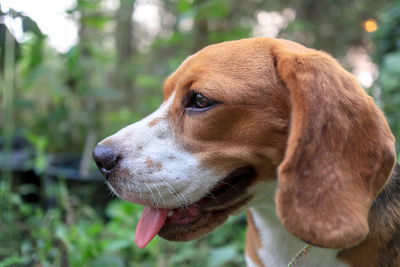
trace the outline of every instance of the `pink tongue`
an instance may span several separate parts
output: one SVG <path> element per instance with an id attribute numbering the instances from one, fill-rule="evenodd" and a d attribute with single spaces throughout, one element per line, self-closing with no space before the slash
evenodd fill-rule
<path id="1" fill-rule="evenodd" d="M 166 209 L 159 209 L 146 206 L 143 211 L 142 215 L 136 228 L 135 242 L 139 248 L 143 248 L 147 246 L 147 245 L 155 236 L 159 232 L 163 225 L 165 221 L 170 210 Z"/>

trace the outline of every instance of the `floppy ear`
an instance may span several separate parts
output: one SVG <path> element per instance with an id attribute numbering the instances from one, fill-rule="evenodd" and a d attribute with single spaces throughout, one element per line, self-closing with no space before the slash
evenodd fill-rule
<path id="1" fill-rule="evenodd" d="M 351 74 L 346 71 L 331 57 L 325 53 L 310 49 L 298 51 L 277 51 L 275 56 L 279 75 L 289 91 L 291 106 L 291 119 L 289 136 L 285 156 L 278 169 L 278 187 L 276 197 L 277 214 L 287 230 L 307 243 L 329 248 L 343 248 L 355 245 L 366 237 L 369 231 L 367 218 L 370 206 L 390 175 L 395 163 L 394 139 L 383 114 L 359 85 Z"/>

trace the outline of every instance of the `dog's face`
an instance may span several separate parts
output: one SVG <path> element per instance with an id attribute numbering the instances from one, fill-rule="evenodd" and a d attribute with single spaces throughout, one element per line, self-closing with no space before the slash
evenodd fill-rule
<path id="1" fill-rule="evenodd" d="M 306 241 L 334 247 L 345 242 L 350 243 L 360 239 L 368 229 L 365 222 L 369 205 L 384 183 L 393 165 L 393 139 L 382 116 L 359 89 L 350 88 L 354 81 L 339 71 L 344 77 L 341 82 L 344 92 L 353 90 L 346 101 L 362 101 L 373 108 L 376 123 L 368 131 L 378 132 L 380 145 L 384 145 L 384 151 L 379 155 L 384 159 L 383 170 L 374 171 L 374 184 L 364 187 L 346 179 L 340 184 L 327 171 L 323 171 L 314 157 L 320 156 L 321 163 L 331 172 L 336 172 L 329 167 L 343 162 L 332 149 L 336 145 L 345 149 L 347 145 L 335 144 L 335 138 L 327 141 L 318 135 L 335 135 L 340 127 L 350 133 L 339 138 L 356 139 L 347 120 L 341 116 L 356 116 L 346 104 L 336 120 L 332 114 L 331 122 L 323 123 L 323 114 L 329 114 L 329 107 L 337 108 L 338 104 L 325 103 L 325 94 L 333 94 L 329 91 L 324 92 L 314 105 L 314 99 L 293 85 L 295 79 L 302 79 L 301 70 L 296 70 L 293 64 L 299 64 L 298 59 L 287 59 L 285 55 L 296 55 L 310 50 L 292 42 L 267 39 L 249 39 L 210 46 L 187 58 L 182 64 L 164 83 L 164 101 L 158 110 L 142 120 L 126 127 L 100 142 L 94 151 L 95 158 L 109 185 L 118 196 L 125 200 L 150 207 L 151 211 L 148 216 L 161 217 L 150 232 L 159 230 L 159 235 L 167 239 L 184 241 L 197 238 L 211 231 L 225 221 L 230 214 L 247 205 L 263 200 L 263 184 L 276 178 L 279 166 L 279 189 L 277 195 L 278 214 L 289 231 Z M 311 221 L 305 220 L 307 225 L 301 228 L 296 220 L 288 219 L 290 213 L 297 216 L 310 208 L 301 201 L 314 201 L 320 195 L 327 194 L 328 186 L 336 186 L 332 190 L 345 193 L 355 187 L 362 191 L 361 200 L 354 198 L 355 204 L 349 200 L 364 218 L 357 226 L 360 230 L 352 240 L 338 241 L 316 239 L 314 232 L 310 234 Z M 337 212 L 335 208 L 329 207 L 330 212 L 324 213 L 317 206 L 318 220 L 330 220 L 328 228 L 337 227 L 347 223 L 346 219 L 331 220 L 328 213 Z M 360 156 L 369 160 L 377 158 L 367 151 L 349 151 L 353 158 Z M 304 187 L 319 184 L 317 196 L 304 192 Z M 325 176 L 327 186 L 312 177 L 316 173 Z M 320 200 L 325 206 L 343 196 L 338 192 L 334 199 Z M 305 177 L 300 186 L 294 177 L 296 171 Z M 316 76 L 314 82 L 320 82 L 323 89 L 328 82 Z M 306 137 L 304 131 L 315 131 L 317 135 Z M 344 168 L 339 166 L 340 172 L 351 171 L 346 163 Z M 302 157 L 312 160 L 301 166 Z M 336 129 L 337 120 L 346 120 Z M 325 226 L 318 224 L 320 231 L 326 231 Z M 327 62 L 337 68 L 336 63 Z M 320 61 L 326 60 L 322 54 Z M 292 76 L 300 73 L 298 78 Z"/>
<path id="2" fill-rule="evenodd" d="M 171 215 L 159 234 L 169 240 L 190 240 L 205 234 L 224 222 L 230 214 L 249 202 L 252 198 L 252 185 L 261 180 L 275 179 L 276 168 L 282 159 L 287 140 L 289 111 L 287 100 L 280 91 L 282 86 L 274 71 L 272 58 L 266 56 L 262 43 L 249 49 L 248 44 L 245 42 L 211 46 L 188 58 L 166 81 L 164 87 L 164 101 L 160 108 L 148 117 L 123 129 L 99 143 L 113 149 L 120 157 L 119 162 L 108 175 L 108 184 L 118 196 L 125 200 L 147 206 L 172 209 L 184 208 L 197 209 L 191 218 L 188 210 L 176 211 L 183 214 Z"/>

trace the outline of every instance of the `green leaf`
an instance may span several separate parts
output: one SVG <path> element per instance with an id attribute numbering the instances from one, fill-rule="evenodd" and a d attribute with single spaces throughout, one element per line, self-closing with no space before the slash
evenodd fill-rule
<path id="1" fill-rule="evenodd" d="M 82 19 L 82 23 L 86 25 L 90 26 L 94 28 L 101 29 L 111 20 L 110 17 L 102 16 L 89 16 L 91 17 L 86 17 Z"/>
<path id="2" fill-rule="evenodd" d="M 187 261 L 187 260 L 195 258 L 198 252 L 193 246 L 188 246 L 185 248 L 180 250 L 179 253 L 174 254 L 170 259 L 171 263 L 174 265 L 180 264 L 183 262 Z"/>
<path id="3" fill-rule="evenodd" d="M 23 31 L 26 32 L 30 31 L 31 32 L 38 36 L 43 36 L 43 34 L 35 21 L 30 18 L 31 17 L 26 16 L 22 16 L 22 21 Z"/>
<path id="4" fill-rule="evenodd" d="M 96 267 L 108 266 L 113 267 L 121 267 L 125 266 L 123 260 L 118 257 L 109 255 L 104 255 L 106 256 L 102 256 L 95 260 L 90 262 L 89 265 L 89 266 Z"/>
<path id="5" fill-rule="evenodd" d="M 400 82 L 400 76 L 394 74 L 389 70 L 385 68 L 383 70 L 382 68 L 379 78 L 379 82 L 382 87 L 386 92 L 390 92 L 399 88 Z"/>
<path id="6" fill-rule="evenodd" d="M 161 82 L 158 77 L 156 77 L 152 75 L 146 75 L 142 74 L 137 76 L 136 81 L 137 85 L 142 87 L 149 88 L 157 88 L 160 86 Z"/>
<path id="7" fill-rule="evenodd" d="M 232 246 L 227 246 L 213 249 L 210 254 L 208 264 L 209 267 L 219 267 L 226 266 L 226 264 L 232 261 L 237 257 L 239 257 L 237 249 L 235 246 L 231 245 Z"/>
<path id="8" fill-rule="evenodd" d="M 187 11 L 191 8 L 191 5 L 188 0 L 179 0 L 177 3 L 177 9 L 179 13 L 183 13 Z"/>
<path id="9" fill-rule="evenodd" d="M 389 70 L 394 73 L 400 74 L 400 51 L 391 53 L 385 55 L 383 59 L 383 66 Z"/>
<path id="10" fill-rule="evenodd" d="M 123 249 L 128 248 L 134 245 L 130 239 L 122 239 L 118 240 L 114 240 L 109 243 L 106 247 L 105 250 L 111 252 L 115 251 L 119 251 Z"/>
<path id="11" fill-rule="evenodd" d="M 23 262 L 22 258 L 16 255 L 12 255 L 12 256 L 7 257 L 4 259 L 0 261 L 0 267 L 12 266 L 14 265 L 23 263 Z"/>

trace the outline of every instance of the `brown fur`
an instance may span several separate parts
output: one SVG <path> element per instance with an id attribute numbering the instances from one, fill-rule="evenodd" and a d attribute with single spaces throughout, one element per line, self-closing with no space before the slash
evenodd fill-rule
<path id="1" fill-rule="evenodd" d="M 299 53 L 284 50 L 277 53 L 278 70 L 288 89 L 292 104 L 292 120 L 286 155 L 278 170 L 279 187 L 276 198 L 278 216 L 289 231 L 308 243 L 331 248 L 340 248 L 352 246 L 364 239 L 369 232 L 367 218 L 370 206 L 390 175 L 395 161 L 394 140 L 386 121 L 370 97 L 365 93 L 352 76 L 343 69 L 329 56 L 318 51 L 310 50 Z"/>
<path id="2" fill-rule="evenodd" d="M 156 171 L 160 171 L 162 168 L 162 164 L 161 162 L 157 162 L 153 161 L 154 160 L 149 157 L 147 157 L 145 161 L 145 163 L 148 168 L 155 169 Z"/>
<path id="3" fill-rule="evenodd" d="M 157 118 L 149 122 L 148 126 L 151 127 L 152 127 L 158 124 L 161 120 L 161 118 Z"/>

